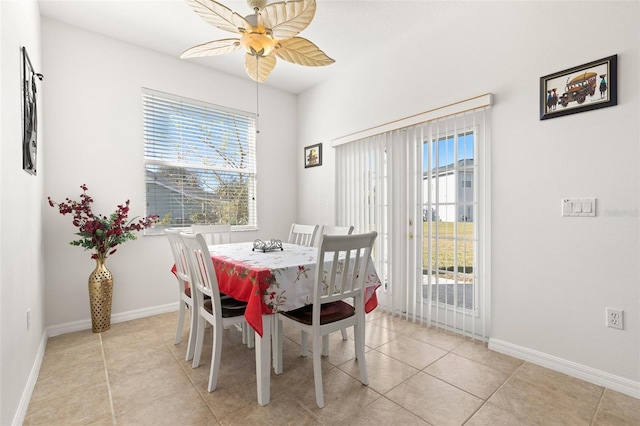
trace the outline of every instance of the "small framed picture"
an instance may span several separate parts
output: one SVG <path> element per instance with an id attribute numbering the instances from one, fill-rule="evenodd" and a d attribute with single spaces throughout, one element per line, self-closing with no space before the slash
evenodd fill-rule
<path id="1" fill-rule="evenodd" d="M 540 78 L 540 120 L 617 105 L 617 55 L 615 55 L 548 75 Z"/>
<path id="2" fill-rule="evenodd" d="M 322 145 L 320 142 L 319 144 L 311 145 L 304 148 L 304 162 L 305 168 L 313 167 L 322 165 Z"/>

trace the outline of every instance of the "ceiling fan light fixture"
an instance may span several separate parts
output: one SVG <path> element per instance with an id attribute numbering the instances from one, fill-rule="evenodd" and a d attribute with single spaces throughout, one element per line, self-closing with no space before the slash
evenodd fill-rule
<path id="1" fill-rule="evenodd" d="M 274 49 L 277 43 L 270 37 L 264 34 L 257 32 L 253 32 L 251 33 L 245 33 L 242 37 L 240 41 L 241 46 L 245 49 L 246 53 L 256 56 L 264 57 L 269 55 Z"/>

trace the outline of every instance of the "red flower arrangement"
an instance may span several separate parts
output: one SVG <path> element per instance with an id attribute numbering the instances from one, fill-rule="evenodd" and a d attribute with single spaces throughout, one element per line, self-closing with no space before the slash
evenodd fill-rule
<path id="1" fill-rule="evenodd" d="M 117 210 L 108 217 L 94 214 L 91 208 L 93 200 L 87 193 L 88 187 L 84 184 L 80 188 L 84 191 L 80 196 L 80 201 L 73 200 L 66 198 L 65 202 L 57 203 L 48 197 L 49 206 L 57 208 L 62 215 L 73 214 L 73 225 L 80 229 L 77 234 L 82 238 L 70 242 L 71 245 L 80 246 L 87 250 L 96 250 L 91 256 L 92 259 L 104 259 L 116 252 L 116 246 L 128 240 L 136 240 L 135 231 L 140 231 L 151 226 L 158 221 L 158 216 L 154 215 L 137 220 L 134 218 L 127 221 L 130 201 L 128 200 L 123 204 L 117 206 Z"/>

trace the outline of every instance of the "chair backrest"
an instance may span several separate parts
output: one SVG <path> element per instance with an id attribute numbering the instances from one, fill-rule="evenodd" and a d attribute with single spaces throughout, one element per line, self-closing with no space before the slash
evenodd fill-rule
<path id="1" fill-rule="evenodd" d="M 188 262 L 193 291 L 198 307 L 204 306 L 204 296 L 210 296 L 214 316 L 218 319 L 222 319 L 221 302 L 217 278 L 215 272 L 212 259 L 205 240 L 202 234 L 185 233 L 183 231 L 180 235 L 184 244 L 186 255 Z"/>
<path id="2" fill-rule="evenodd" d="M 316 241 L 315 246 L 319 246 L 320 239 L 322 235 L 351 235 L 354 230 L 354 226 L 342 226 L 322 225 L 319 229 L 316 236 Z"/>
<path id="3" fill-rule="evenodd" d="M 353 298 L 353 305 L 357 313 L 364 308 L 363 289 L 366 277 L 366 269 L 371 259 L 372 248 L 378 233 L 373 231 L 369 233 L 340 236 L 322 235 L 318 252 L 315 277 L 313 318 L 314 322 L 319 318 L 321 304 L 349 298 Z"/>
<path id="4" fill-rule="evenodd" d="M 204 238 L 208 245 L 225 244 L 229 243 L 230 239 L 231 225 L 227 224 L 220 224 L 216 225 L 206 224 L 195 224 L 191 226 L 191 232 L 195 234 L 203 234 Z"/>
<path id="5" fill-rule="evenodd" d="M 186 253 L 180 233 L 181 233 L 181 229 L 175 228 L 169 228 L 164 231 L 169 241 L 174 259 L 176 270 L 176 274 L 180 288 L 180 292 L 185 292 L 189 287 L 190 279 L 188 261 L 186 257 Z"/>
<path id="6" fill-rule="evenodd" d="M 311 246 L 314 242 L 315 236 L 319 227 L 318 225 L 306 225 L 293 223 L 291 228 L 288 240 L 288 243 L 301 245 L 306 246 Z"/>

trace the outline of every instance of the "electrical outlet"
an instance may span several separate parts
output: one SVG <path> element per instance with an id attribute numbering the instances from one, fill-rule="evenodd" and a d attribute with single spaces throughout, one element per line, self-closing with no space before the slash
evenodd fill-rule
<path id="1" fill-rule="evenodd" d="M 607 326 L 613 328 L 619 329 L 623 329 L 623 311 L 618 309 L 608 308 L 606 309 L 607 317 Z"/>

